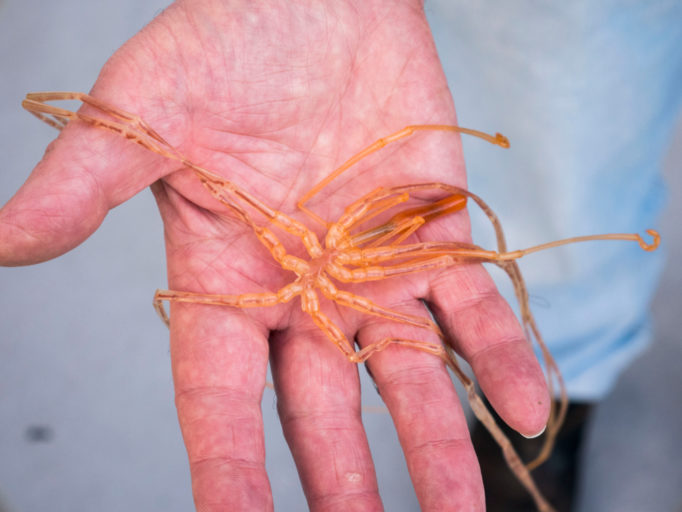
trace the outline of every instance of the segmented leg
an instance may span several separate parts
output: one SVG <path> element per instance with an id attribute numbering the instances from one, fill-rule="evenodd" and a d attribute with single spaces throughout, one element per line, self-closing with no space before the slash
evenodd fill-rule
<path id="1" fill-rule="evenodd" d="M 442 345 L 413 340 L 398 338 L 386 338 L 371 344 L 356 352 L 348 339 L 338 327 L 322 312 L 309 305 L 305 305 L 304 310 L 310 315 L 314 322 L 323 332 L 341 351 L 350 362 L 356 363 L 360 363 L 364 362 L 375 353 L 385 350 L 389 345 L 400 345 L 408 347 L 435 355 L 446 361 L 448 357 L 445 350 Z"/>
<path id="2" fill-rule="evenodd" d="M 248 293 L 235 295 L 211 294 L 166 290 L 157 290 L 154 296 L 153 303 L 155 309 L 166 325 L 170 326 L 170 318 L 163 307 L 163 301 L 199 304 L 235 307 L 239 308 L 266 307 L 288 302 L 302 292 L 302 287 L 297 281 L 285 286 L 276 292 Z"/>
<path id="3" fill-rule="evenodd" d="M 432 256 L 421 259 L 417 258 L 401 264 L 379 266 L 381 265 L 366 265 L 359 268 L 348 269 L 340 265 L 327 269 L 330 275 L 342 282 L 352 282 L 356 283 L 383 280 L 389 277 L 392 277 L 431 270 L 446 268 L 458 262 L 459 261 L 447 254 L 443 255 Z"/>
<path id="4" fill-rule="evenodd" d="M 380 231 L 389 231 L 370 243 L 369 246 L 374 247 L 390 242 L 390 245 L 398 245 L 419 229 L 423 225 L 438 217 L 451 214 L 466 207 L 466 196 L 459 194 L 453 194 L 442 199 L 426 205 L 405 210 L 400 212 L 395 215 L 385 224 L 374 229 Z M 356 236 L 352 238 L 355 240 Z"/>
<path id="5" fill-rule="evenodd" d="M 396 246 L 400 244 L 427 222 L 424 218 L 418 216 L 410 219 L 393 220 L 381 226 L 351 237 L 351 244 L 356 247 L 376 247 L 384 245 Z"/>
<path id="6" fill-rule="evenodd" d="M 557 387 L 559 391 L 559 405 L 557 409 L 554 401 L 551 402 L 551 407 L 545 433 L 545 441 L 540 451 L 533 460 L 525 465 L 530 471 L 547 460 L 551 454 L 558 433 L 565 419 L 568 409 L 568 398 L 564 381 L 557 364 L 544 341 L 529 307 L 527 289 L 518 265 L 516 261 L 497 261 L 496 264 L 506 272 L 512 282 L 520 309 L 522 323 L 527 339 L 535 341 L 542 353 L 550 396 L 554 398 Z"/>
<path id="7" fill-rule="evenodd" d="M 355 353 L 351 362 L 360 363 L 364 362 L 376 353 L 384 350 L 392 345 L 404 346 L 409 348 L 414 349 L 434 355 L 444 360 L 447 360 L 447 354 L 442 345 L 401 338 L 396 338 L 388 337 L 368 345 Z"/>
<path id="8" fill-rule="evenodd" d="M 400 204 L 409 200 L 409 194 L 405 193 L 397 194 L 387 194 L 383 187 L 379 187 L 348 206 L 341 217 L 336 221 L 328 226 L 328 230 L 325 239 L 325 245 L 329 248 L 333 248 L 342 249 L 352 244 L 353 240 L 348 238 L 348 231 L 358 224 L 367 222 L 378 215 Z"/>
<path id="9" fill-rule="evenodd" d="M 60 130 L 71 120 L 80 120 L 92 125 L 115 133 L 144 147 L 149 150 L 168 158 L 182 161 L 183 157 L 157 133 L 138 116 L 114 107 L 87 94 L 76 92 L 41 92 L 27 94 L 26 99 L 22 102 L 22 106 L 43 121 Z M 71 111 L 47 104 L 48 101 L 61 101 L 63 100 L 76 100 L 88 105 L 122 122 L 102 119 L 78 112 Z"/>
<path id="10" fill-rule="evenodd" d="M 301 304 L 302 310 L 310 315 L 313 321 L 323 332 L 341 351 L 348 360 L 355 363 L 363 362 L 373 354 L 384 349 L 392 344 L 408 346 L 412 348 L 436 355 L 446 361 L 448 357 L 442 345 L 398 338 L 387 338 L 371 344 L 356 353 L 353 345 L 333 321 L 319 309 L 319 299 L 313 290 L 301 293 Z"/>
<path id="11" fill-rule="evenodd" d="M 491 143 L 505 148 L 509 147 L 509 142 L 507 138 L 498 133 L 493 136 L 477 130 L 473 130 L 453 125 L 410 125 L 385 137 L 379 139 L 349 159 L 311 189 L 298 201 L 297 206 L 312 219 L 329 229 L 330 224 L 309 209 L 304 205 L 332 181 L 354 165 L 371 154 L 392 143 L 410 136 L 419 131 L 437 131 L 459 133 L 466 134 L 481 138 Z"/>
<path id="12" fill-rule="evenodd" d="M 178 161 L 194 171 L 204 185 L 216 199 L 233 210 L 240 209 L 244 213 L 244 204 L 249 206 L 289 233 L 300 238 L 306 249 L 312 257 L 322 255 L 322 249 L 316 235 L 303 224 L 276 210 L 272 209 L 250 194 L 223 177 L 192 162 L 166 141 L 143 120 L 138 116 L 114 107 L 87 94 L 75 92 L 41 92 L 27 94 L 22 106 L 43 121 L 60 130 L 71 120 L 79 120 L 117 134 L 153 152 L 170 159 Z M 78 100 L 117 120 L 103 119 L 46 104 L 45 101 Z M 241 208 L 235 203 L 235 199 L 242 202 Z"/>
<path id="13" fill-rule="evenodd" d="M 460 191 L 461 189 L 438 183 L 427 183 L 419 185 L 414 185 L 407 187 L 379 188 L 369 193 L 347 207 L 340 218 L 329 225 L 326 240 L 327 247 L 357 247 L 366 244 L 378 245 L 396 237 L 390 245 L 397 245 L 420 227 L 424 223 L 439 217 L 450 214 L 465 208 L 467 195 L 462 192 L 455 192 L 446 197 L 422 206 L 409 208 L 396 213 L 390 220 L 381 225 L 350 236 L 347 233 L 354 227 L 364 223 L 395 206 L 405 202 L 410 198 L 409 191 L 440 190 Z"/>
<path id="14" fill-rule="evenodd" d="M 325 297 L 341 305 L 355 309 L 362 312 L 397 322 L 417 326 L 429 330 L 433 332 L 443 339 L 443 335 L 440 329 L 434 322 L 427 318 L 403 313 L 383 307 L 364 297 L 339 289 L 329 280 L 320 275 L 318 285 Z"/>
<path id="15" fill-rule="evenodd" d="M 647 231 L 654 239 L 648 244 L 639 234 L 597 235 L 571 238 L 515 251 L 500 252 L 483 249 L 473 244 L 454 242 L 426 242 L 406 245 L 362 248 L 337 255 L 333 262 L 339 265 L 328 270 L 337 279 L 347 282 L 360 282 L 385 279 L 387 277 L 411 273 L 464 263 L 499 263 L 517 260 L 528 254 L 550 248 L 574 243 L 608 239 L 613 240 L 635 241 L 645 250 L 650 251 L 656 248 L 660 240 L 660 235 L 652 230 Z M 402 260 L 399 264 L 378 265 L 392 260 Z M 347 269 L 345 265 L 356 265 L 361 268 Z"/>
<path id="16" fill-rule="evenodd" d="M 384 224 L 356 234 L 350 237 L 352 247 L 374 247 L 387 244 L 395 246 L 400 244 L 423 225 L 438 217 L 451 214 L 466 207 L 466 196 L 462 194 L 452 194 L 440 200 L 422 206 L 406 209 L 397 213 Z"/>
<path id="17" fill-rule="evenodd" d="M 386 193 L 391 194 L 410 193 L 418 191 L 429 191 L 440 190 L 449 195 L 461 195 L 473 200 L 488 218 L 492 225 L 496 235 L 497 241 L 497 252 L 506 252 L 506 244 L 502 227 L 500 222 L 497 216 L 491 208 L 477 195 L 465 189 L 451 185 L 437 182 L 431 182 L 429 183 L 423 183 L 393 187 L 387 190 Z M 441 214 L 430 216 L 430 220 L 434 220 L 439 217 L 451 213 L 447 209 L 443 209 Z"/>

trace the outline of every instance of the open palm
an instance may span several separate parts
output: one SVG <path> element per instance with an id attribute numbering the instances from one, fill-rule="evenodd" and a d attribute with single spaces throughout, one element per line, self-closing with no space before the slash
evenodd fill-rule
<path id="1" fill-rule="evenodd" d="M 413 123 L 455 123 L 454 107 L 419 2 L 239 2 L 179 0 L 121 48 L 105 65 L 91 95 L 139 116 L 191 160 L 229 179 L 270 206 L 312 226 L 316 225 L 296 208 L 296 201 L 327 174 L 374 139 Z M 178 413 L 190 461 L 197 510 L 262 510 L 272 507 L 265 458 L 260 403 L 270 358 L 284 432 L 294 455 L 311 510 L 373 510 L 381 508 L 372 461 L 361 421 L 358 370 L 329 342 L 295 301 L 286 304 L 249 310 L 192 304 L 173 304 L 171 347 Z M 294 277 L 275 262 L 250 230 L 210 195 L 188 169 L 109 133 L 78 122 L 69 124 L 24 185 L 0 214 L 0 265 L 30 264 L 57 256 L 79 244 L 97 228 L 108 211 L 151 184 L 165 224 L 170 289 L 212 294 L 275 291 Z M 526 436 L 540 432 L 547 418 L 549 402 L 541 371 L 514 317 L 480 266 L 469 265 L 351 288 L 355 292 L 400 312 L 425 316 L 425 300 L 456 349 L 470 362 L 489 400 L 508 423 Z M 397 429 L 423 510 L 483 510 L 481 477 L 457 398 L 442 361 L 428 354 L 403 348 L 393 348 L 375 355 L 368 363 Z M 465 186 L 464 168 L 459 141 L 449 134 L 422 135 L 372 156 L 313 199 L 311 209 L 332 221 L 344 207 L 375 187 L 433 181 Z M 324 309 L 349 339 L 365 346 L 388 335 L 439 342 L 434 334 L 332 306 Z M 468 220 L 461 214 L 436 221 L 424 231 L 431 239 L 468 240 Z M 292 254 L 303 255 L 300 241 L 281 232 L 281 239 Z"/>

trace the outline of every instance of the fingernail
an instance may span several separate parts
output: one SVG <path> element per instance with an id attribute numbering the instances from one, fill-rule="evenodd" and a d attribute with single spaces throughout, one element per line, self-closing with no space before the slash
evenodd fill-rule
<path id="1" fill-rule="evenodd" d="M 523 434 L 521 434 L 524 438 L 528 439 L 532 439 L 536 438 L 540 436 L 545 432 L 546 428 L 546 426 L 544 426 L 541 431 L 534 435 L 531 435 L 527 436 Z"/>

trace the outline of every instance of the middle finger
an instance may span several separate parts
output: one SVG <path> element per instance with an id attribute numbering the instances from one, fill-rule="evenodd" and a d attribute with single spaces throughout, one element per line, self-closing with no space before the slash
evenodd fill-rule
<path id="1" fill-rule="evenodd" d="M 271 344 L 271 364 L 278 400 L 278 410 L 285 437 L 292 451 L 308 502 L 311 510 L 382 510 L 373 463 L 361 419 L 360 386 L 356 365 L 348 361 L 312 322 L 305 321 L 306 328 L 290 328 L 276 335 Z"/>

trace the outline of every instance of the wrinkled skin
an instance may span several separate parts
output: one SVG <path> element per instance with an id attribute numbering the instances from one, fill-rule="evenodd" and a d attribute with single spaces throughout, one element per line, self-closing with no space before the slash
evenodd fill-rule
<path id="1" fill-rule="evenodd" d="M 186 0 L 176 2 L 127 43 L 105 64 L 91 95 L 140 116 L 193 161 L 229 178 L 270 205 L 315 227 L 295 206 L 296 199 L 343 161 L 377 138 L 412 123 L 456 123 L 453 105 L 420 2 L 338 1 L 323 2 Z M 246 310 L 186 304 L 172 306 L 171 350 L 178 414 L 189 458 L 197 510 L 271 510 L 272 499 L 264 462 L 263 428 L 260 407 L 269 358 L 272 367 L 282 424 L 312 510 L 381 510 L 376 477 L 360 415 L 361 401 L 357 367 L 347 361 L 301 311 L 299 298 L 287 304 Z M 280 268 L 252 234 L 203 189 L 191 171 L 112 134 L 80 123 L 71 123 L 50 147 L 25 184 L 0 212 L 0 265 L 24 265 L 51 259 L 75 247 L 95 231 L 108 211 L 151 184 L 165 224 L 169 288 L 208 293 L 238 293 L 276 290 L 294 277 Z M 524 435 L 537 434 L 546 423 L 549 401 L 542 374 L 517 322 L 481 266 L 467 265 L 370 284 L 350 286 L 351 291 L 403 312 L 425 315 L 424 298 L 457 351 L 468 360 L 491 403 L 509 424 Z M 373 377 L 394 420 L 422 510 L 484 510 L 483 486 L 461 408 L 443 362 L 429 354 L 393 346 L 369 360 Z M 311 208 L 330 221 L 350 202 L 376 186 L 438 181 L 465 186 L 465 171 L 458 137 L 445 134 L 422 134 L 386 150 L 348 173 L 347 187 L 333 185 L 310 203 Z M 328 304 L 325 310 L 349 338 L 364 346 L 389 334 L 435 342 L 429 333 Z M 424 227 L 420 237 L 435 240 L 469 240 L 467 217 L 461 212 Z M 291 252 L 301 255 L 300 244 L 281 234 Z"/>

